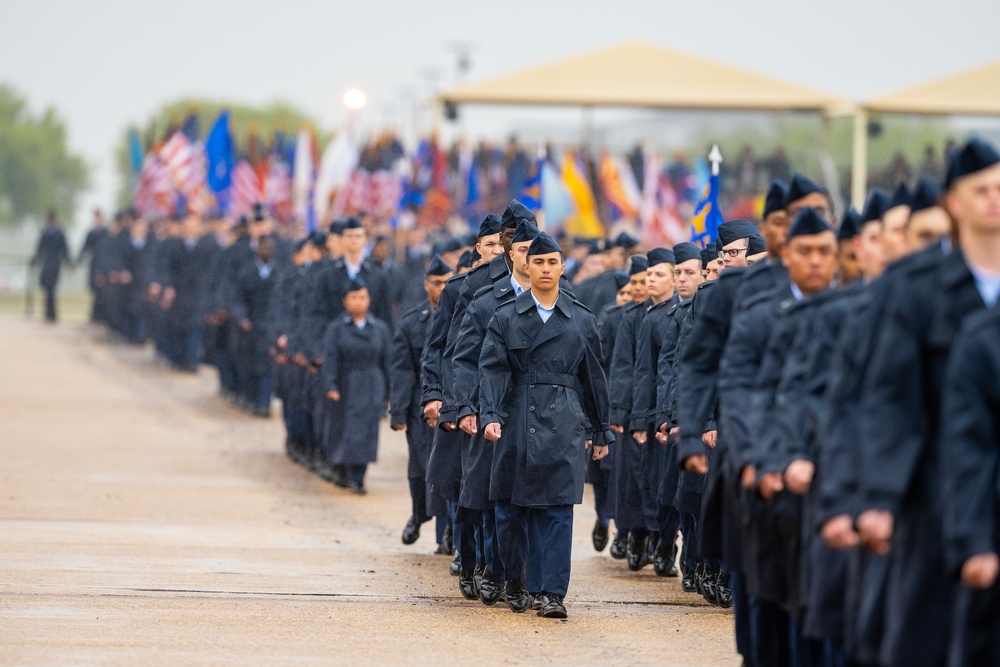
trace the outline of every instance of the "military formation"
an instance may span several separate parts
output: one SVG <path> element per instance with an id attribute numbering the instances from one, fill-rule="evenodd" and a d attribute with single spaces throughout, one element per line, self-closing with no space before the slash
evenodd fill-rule
<path id="1" fill-rule="evenodd" d="M 460 594 L 472 602 L 548 618 L 567 618 L 574 507 L 591 483 L 596 515 L 591 542 L 632 572 L 651 568 L 694 596 L 733 610 L 738 651 L 746 665 L 1000 665 L 1000 514 L 1000 152 L 974 138 L 951 153 L 944 177 L 870 192 L 862 211 L 835 212 L 829 191 L 801 173 L 770 185 L 760 223 L 733 219 L 720 225 L 714 245 L 644 249 L 626 233 L 601 243 L 545 234 L 530 210 L 514 199 L 502 213 L 485 216 L 474 238 L 441 240 L 434 251 L 400 265 L 375 260 L 367 222 L 352 217 L 296 240 L 276 232 L 264 209 L 235 224 L 190 214 L 152 224 L 126 212 L 93 248 L 94 315 L 126 342 L 152 340 L 163 363 L 187 372 L 206 362 L 218 368 L 221 394 L 253 415 L 269 415 L 273 395 L 281 399 L 288 457 L 336 485 L 364 495 L 366 467 L 377 459 L 380 419 L 407 436 L 411 509 L 401 540 L 412 545 L 433 518 L 437 552 L 449 556 Z"/>

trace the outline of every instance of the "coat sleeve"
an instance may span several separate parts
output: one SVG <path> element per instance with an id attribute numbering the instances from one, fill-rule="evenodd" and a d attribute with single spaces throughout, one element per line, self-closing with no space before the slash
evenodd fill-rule
<path id="1" fill-rule="evenodd" d="M 584 319 L 583 330 L 585 346 L 584 357 L 578 372 L 579 385 L 583 392 L 582 406 L 591 424 L 592 429 L 589 438 L 595 446 L 609 446 L 616 440 L 610 428 L 610 399 L 607 380 L 603 368 L 602 362 L 600 337 L 595 320 L 592 316 Z"/>
<path id="2" fill-rule="evenodd" d="M 947 451 L 941 453 L 943 481 L 944 526 L 947 566 L 957 573 L 965 561 L 973 555 L 996 552 L 998 543 L 998 461 L 1000 457 L 1000 405 L 998 387 L 1000 372 L 996 362 L 997 356 L 989 353 L 988 345 L 995 344 L 997 326 L 988 331 L 994 337 L 990 342 L 986 336 L 964 333 L 956 341 L 947 369 L 943 390 L 941 442 L 947 443 Z"/>
<path id="3" fill-rule="evenodd" d="M 442 401 L 444 397 L 442 370 L 443 358 L 458 291 L 458 284 L 449 281 L 442 292 L 437 308 L 435 308 L 430 322 L 427 340 L 425 344 L 421 360 L 421 373 L 423 393 L 421 403 L 425 404 L 431 401 Z"/>
<path id="4" fill-rule="evenodd" d="M 769 334 L 761 319 L 751 310 L 742 313 L 735 318 L 726 346 L 719 373 L 720 377 L 719 397 L 722 426 L 726 434 L 726 440 L 737 471 L 749 464 L 753 455 L 754 417 L 764 398 L 764 393 L 759 384 L 758 372 Z M 755 392 L 755 382 L 758 386 Z"/>
<path id="5" fill-rule="evenodd" d="M 635 331 L 634 327 L 635 319 L 631 312 L 627 312 L 622 319 L 612 355 L 611 368 L 609 377 L 610 409 L 610 423 L 628 427 L 632 401 L 632 384 L 634 368 L 635 338 Z"/>
<path id="6" fill-rule="evenodd" d="M 655 400 L 658 352 L 656 344 L 657 332 L 653 330 L 658 323 L 653 316 L 648 316 L 640 326 L 635 348 L 635 356 L 632 387 L 632 410 L 628 425 L 628 431 L 647 430 L 650 426 L 655 408 Z"/>
<path id="7" fill-rule="evenodd" d="M 390 413 L 392 424 L 406 423 L 411 407 L 409 403 L 413 387 L 419 380 L 419 370 L 414 363 L 413 352 L 410 341 L 408 327 L 408 321 L 405 317 L 400 322 L 395 334 L 392 345 L 390 369 L 391 386 Z"/>
<path id="8" fill-rule="evenodd" d="M 512 371 L 503 329 L 499 319 L 495 314 L 489 322 L 479 361 L 480 397 L 480 425 L 484 428 L 487 424 L 494 423 L 504 424 L 507 416 L 503 409 L 505 400 L 511 388 Z"/>
<path id="9" fill-rule="evenodd" d="M 380 371 L 383 377 L 383 384 L 384 390 L 383 401 L 391 405 L 392 391 L 390 367 L 390 358 L 392 347 L 392 336 L 388 324 L 380 322 L 381 353 L 380 356 Z"/>
<path id="10" fill-rule="evenodd" d="M 701 436 L 706 430 L 706 423 L 712 418 L 717 396 L 717 382 L 722 354 L 726 341 L 732 301 L 729 292 L 731 288 L 724 281 L 714 284 L 707 292 L 698 291 L 690 315 L 692 319 L 683 354 L 679 360 L 679 381 L 684 389 L 678 396 L 678 411 L 675 417 L 680 427 L 681 438 L 678 447 L 678 460 L 682 461 L 690 456 L 708 453 L 708 448 L 701 442 Z"/>
<path id="11" fill-rule="evenodd" d="M 480 311 L 482 304 L 475 300 L 469 304 L 461 324 L 456 342 L 452 363 L 453 367 L 454 406 L 458 411 L 458 418 L 476 414 L 479 398 L 479 362 L 480 352 L 485 335 L 482 323 L 483 317 Z"/>
<path id="12" fill-rule="evenodd" d="M 337 342 L 337 322 L 331 322 L 325 330 L 321 352 L 323 355 L 323 363 L 320 369 L 324 389 L 324 393 L 335 391 L 339 391 L 339 379 L 338 375 L 339 367 L 339 350 Z"/>
<path id="13" fill-rule="evenodd" d="M 922 392 L 927 360 L 920 344 L 920 331 L 929 319 L 920 316 L 922 299 L 908 298 L 913 290 L 897 290 L 897 298 L 888 312 L 872 358 L 874 362 L 870 383 L 863 389 L 860 414 L 861 426 L 860 433 L 867 439 L 863 448 L 862 483 L 866 506 L 896 512 L 914 474 L 924 441 L 926 424 L 920 409 L 924 404 Z"/>

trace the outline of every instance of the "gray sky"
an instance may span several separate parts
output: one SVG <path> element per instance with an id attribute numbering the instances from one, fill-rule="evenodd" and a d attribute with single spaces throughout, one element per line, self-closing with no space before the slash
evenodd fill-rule
<path id="1" fill-rule="evenodd" d="M 162 103 L 187 95 L 256 103 L 282 99 L 301 107 L 330 129 L 343 119 L 342 91 L 357 85 L 369 94 L 366 123 L 375 124 L 398 102 L 402 87 L 425 93 L 424 68 L 441 68 L 444 86 L 455 82 L 455 59 L 447 44 L 459 41 L 473 44 L 470 81 L 636 39 L 660 44 L 858 100 L 1000 58 L 1000 2 L 993 0 L 910 1 L 842 0 L 832 3 L 784 0 L 697 2 L 619 0 L 560 2 L 540 0 L 510 0 L 489 4 L 447 0 L 331 2 L 309 1 L 123 0 L 0 0 L 0 81 L 15 84 L 36 111 L 52 104 L 67 122 L 71 146 L 95 167 L 92 190 L 85 196 L 80 217 L 92 206 L 110 207 L 116 187 L 112 152 L 124 125 L 144 121 Z M 466 128 L 472 136 L 504 134 L 503 114 L 485 114 L 470 118 Z"/>

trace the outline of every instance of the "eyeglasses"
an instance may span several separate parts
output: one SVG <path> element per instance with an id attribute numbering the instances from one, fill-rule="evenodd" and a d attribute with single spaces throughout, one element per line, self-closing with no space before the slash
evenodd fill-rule
<path id="1" fill-rule="evenodd" d="M 718 257 L 721 259 L 726 258 L 724 257 L 736 258 L 747 252 L 747 248 L 733 248 L 735 249 L 721 250 L 718 253 Z"/>

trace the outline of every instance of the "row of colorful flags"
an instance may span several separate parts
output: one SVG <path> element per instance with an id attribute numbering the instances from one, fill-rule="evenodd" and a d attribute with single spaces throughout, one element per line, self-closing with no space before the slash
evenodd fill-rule
<path id="1" fill-rule="evenodd" d="M 394 139 L 383 137 L 361 149 L 348 132 L 339 132 L 321 151 L 314 131 L 302 129 L 293 144 L 278 140 L 267 150 L 252 136 L 244 154 L 237 153 L 228 110 L 222 110 L 202 142 L 196 119 L 187 121 L 158 144 L 144 149 L 137 129 L 129 130 L 133 205 L 147 217 L 169 216 L 180 206 L 204 214 L 215 210 L 232 217 L 248 215 L 256 203 L 264 204 L 281 223 L 299 222 L 307 229 L 319 228 L 336 218 L 361 212 L 398 224 L 412 224 L 416 218 L 428 225 L 444 225 L 453 215 L 467 219 L 473 227 L 486 210 L 485 194 L 500 189 L 519 194 L 523 202 L 537 212 L 546 230 L 586 238 L 604 238 L 612 226 L 637 233 L 648 246 L 670 245 L 683 241 L 710 242 L 722 218 L 718 202 L 719 184 L 717 172 L 697 185 L 694 174 L 685 176 L 680 188 L 655 150 L 642 151 L 641 183 L 626 159 L 604 152 L 592 171 L 582 155 L 566 150 L 560 158 L 539 154 L 531 164 L 519 189 L 507 181 L 512 176 L 497 159 L 485 164 L 467 146 L 458 150 L 457 167 L 433 137 L 421 141 L 409 156 Z M 609 209 L 602 221 L 595 195 L 595 184 Z"/>

